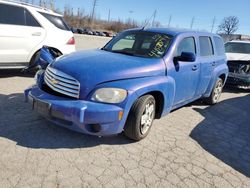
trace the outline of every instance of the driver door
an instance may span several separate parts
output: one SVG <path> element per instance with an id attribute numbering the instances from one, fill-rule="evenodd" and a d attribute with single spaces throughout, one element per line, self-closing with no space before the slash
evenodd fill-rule
<path id="1" fill-rule="evenodd" d="M 173 62 L 175 68 L 174 69 L 171 73 L 175 81 L 176 87 L 174 102 L 174 106 L 185 102 L 194 98 L 196 93 L 197 88 L 200 75 L 200 64 L 196 57 L 196 60 L 193 62 L 182 62 L 184 61 Z M 175 57 L 180 56 L 181 56 L 182 52 L 189 52 L 195 54 L 197 54 L 196 49 L 196 45 L 195 38 L 193 37 L 187 37 L 183 39 L 182 39 L 177 46 L 175 54 Z"/>

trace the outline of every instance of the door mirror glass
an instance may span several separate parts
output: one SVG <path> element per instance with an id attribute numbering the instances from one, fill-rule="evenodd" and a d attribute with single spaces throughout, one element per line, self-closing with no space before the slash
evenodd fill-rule
<path id="1" fill-rule="evenodd" d="M 180 56 L 176 56 L 174 59 L 175 62 L 181 61 L 186 62 L 194 62 L 196 59 L 196 57 L 194 53 L 190 52 L 182 52 Z"/>

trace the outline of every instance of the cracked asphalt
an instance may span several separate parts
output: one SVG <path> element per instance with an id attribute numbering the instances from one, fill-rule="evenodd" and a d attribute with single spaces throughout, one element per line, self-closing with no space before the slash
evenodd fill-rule
<path id="1" fill-rule="evenodd" d="M 17 187 L 42 187 L 46 188 L 63 187 L 165 187 L 221 187 L 225 188 L 236 187 L 250 187 L 250 95 L 248 91 L 230 88 L 226 88 L 221 98 L 221 102 L 214 106 L 207 106 L 198 101 L 174 111 L 160 120 L 156 120 L 147 138 L 139 142 L 132 142 L 122 135 L 107 137 L 94 137 L 70 131 L 52 124 L 33 112 L 28 104 L 24 103 L 23 90 L 34 83 L 33 78 L 14 71 L 0 71 L 0 188 Z"/>

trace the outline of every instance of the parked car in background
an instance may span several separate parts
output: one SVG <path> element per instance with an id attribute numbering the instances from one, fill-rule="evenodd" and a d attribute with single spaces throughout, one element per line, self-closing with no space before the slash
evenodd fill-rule
<path id="1" fill-rule="evenodd" d="M 74 33 L 78 33 L 77 28 L 71 27 L 71 31 Z"/>
<path id="2" fill-rule="evenodd" d="M 94 35 L 99 36 L 107 36 L 102 32 L 98 31 L 94 31 Z"/>
<path id="3" fill-rule="evenodd" d="M 75 51 L 75 42 L 73 34 L 61 15 L 54 12 L 50 10 L 35 6 L 25 3 L 20 3 L 5 1 L 0 0 L 0 68 L 23 68 L 30 64 L 34 63 L 39 56 L 40 49 L 45 45 L 55 49 L 61 54 L 68 54 Z"/>
<path id="4" fill-rule="evenodd" d="M 91 29 L 87 28 L 83 28 L 84 34 L 91 35 L 95 34 L 94 33 Z"/>
<path id="5" fill-rule="evenodd" d="M 107 35 L 102 32 L 99 32 L 99 36 L 105 36 Z"/>
<path id="6" fill-rule="evenodd" d="M 99 36 L 99 32 L 97 31 L 93 31 L 93 35 L 98 36 Z"/>
<path id="7" fill-rule="evenodd" d="M 158 29 L 138 29 L 128 30 L 120 33 L 101 49 L 78 52 L 59 58 L 54 61 L 48 58 L 47 67 L 37 73 L 37 85 L 27 89 L 25 93 L 26 99 L 30 101 L 36 111 L 53 122 L 67 128 L 85 133 L 99 136 L 117 134 L 124 131 L 125 135 L 134 140 L 140 140 L 147 137 L 154 119 L 159 118 L 180 107 L 200 98 L 209 104 L 216 104 L 219 100 L 225 82 L 228 74 L 228 70 L 223 42 L 220 36 L 214 34 L 182 30 Z M 41 55 L 43 60 L 51 56 L 46 48 Z"/>
<path id="8" fill-rule="evenodd" d="M 106 31 L 102 32 L 108 37 L 113 37 L 112 33 L 110 32 L 104 32 Z"/>
<path id="9" fill-rule="evenodd" d="M 77 28 L 77 33 L 80 34 L 84 34 L 84 30 L 80 28 Z"/>
<path id="10" fill-rule="evenodd" d="M 232 42 L 227 42 L 225 45 L 226 52 L 228 63 L 229 70 L 229 74 L 227 82 L 228 84 L 246 87 L 250 87 L 250 41 L 230 41 Z"/>

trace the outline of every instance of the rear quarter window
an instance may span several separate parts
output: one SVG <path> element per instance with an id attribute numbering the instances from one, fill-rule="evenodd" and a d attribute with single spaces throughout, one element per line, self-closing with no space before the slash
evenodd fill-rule
<path id="1" fill-rule="evenodd" d="M 210 37 L 205 36 L 201 36 L 200 38 L 199 36 L 200 50 L 200 56 L 206 57 L 211 56 L 215 53 L 214 52 L 212 42 Z"/>
<path id="2" fill-rule="evenodd" d="M 215 43 L 216 55 L 223 56 L 221 55 L 225 55 L 225 51 L 224 44 L 221 38 L 219 37 L 213 37 L 214 43 Z"/>
<path id="3" fill-rule="evenodd" d="M 70 29 L 68 25 L 66 23 L 62 17 L 56 16 L 49 14 L 41 12 L 38 12 L 42 15 L 48 20 L 55 26 L 58 28 L 63 30 L 70 31 Z"/>

